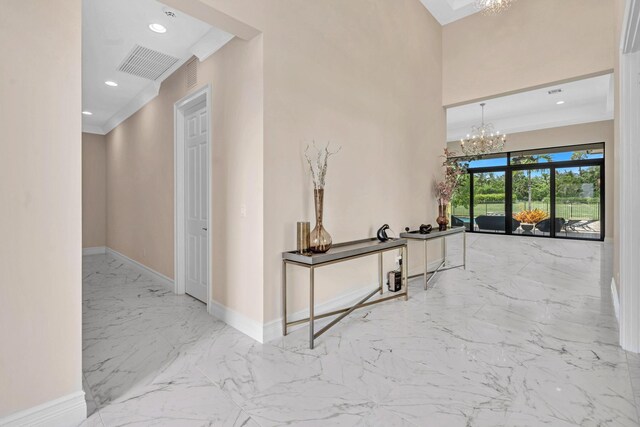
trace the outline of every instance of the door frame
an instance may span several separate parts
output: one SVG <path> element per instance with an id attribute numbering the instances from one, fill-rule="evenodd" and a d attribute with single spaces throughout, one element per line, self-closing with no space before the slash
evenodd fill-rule
<path id="1" fill-rule="evenodd" d="M 640 125 L 637 118 L 640 113 L 640 80 L 640 0 L 627 1 L 619 53 L 620 65 L 620 106 L 619 141 L 616 145 L 617 150 L 617 171 L 619 179 L 619 199 L 617 216 L 618 226 L 618 245 L 619 255 L 618 264 L 619 272 L 618 283 L 611 284 L 614 301 L 619 294 L 619 307 L 620 345 L 625 350 L 640 354 L 640 267 L 637 261 L 640 250 L 637 243 L 640 238 L 640 233 L 634 223 L 640 203 L 640 188 L 637 184 L 640 174 L 637 162 L 640 152 L 637 142 L 640 137 Z"/>
<path id="2" fill-rule="evenodd" d="M 186 258 L 186 250 L 185 239 L 186 235 L 185 216 L 185 154 L 184 119 L 186 110 L 192 106 L 204 100 L 207 113 L 207 155 L 208 162 L 207 175 L 209 202 L 207 208 L 207 230 L 207 248 L 208 252 L 207 261 L 208 266 L 207 289 L 207 299 L 206 303 L 208 313 L 211 304 L 212 270 L 212 241 L 211 237 L 212 227 L 212 211 L 211 207 L 212 173 L 211 151 L 212 141 L 212 118 L 211 85 L 208 84 L 182 98 L 174 104 L 174 218 L 175 222 L 174 257 L 175 278 L 174 283 L 174 290 L 176 294 L 185 294 L 186 290 L 185 268 Z"/>

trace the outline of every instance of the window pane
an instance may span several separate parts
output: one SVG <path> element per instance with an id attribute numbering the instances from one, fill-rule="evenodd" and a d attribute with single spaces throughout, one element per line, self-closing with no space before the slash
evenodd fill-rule
<path id="1" fill-rule="evenodd" d="M 451 226 L 465 226 L 466 230 L 470 230 L 470 174 L 466 174 L 461 177 L 461 184 L 457 189 L 452 199 Z"/>
<path id="2" fill-rule="evenodd" d="M 512 171 L 512 210 L 514 218 L 513 229 L 513 234 L 534 235 L 550 235 L 550 169 L 529 169 L 531 170 Z"/>
<path id="3" fill-rule="evenodd" d="M 557 220 L 562 226 L 556 226 L 556 237 L 569 237 L 589 239 L 601 239 L 601 229 L 600 214 L 601 210 L 600 201 L 601 184 L 600 179 L 600 166 L 591 166 L 556 169 L 556 214 Z"/>
<path id="4" fill-rule="evenodd" d="M 505 233 L 505 172 L 493 172 L 489 173 L 473 173 L 474 185 L 474 211 L 475 229 L 480 231 L 501 233 Z"/>
<path id="5" fill-rule="evenodd" d="M 569 148 L 565 147 L 539 150 L 533 150 L 513 153 L 511 159 L 511 164 L 515 165 L 528 164 L 544 163 L 568 161 L 581 160 L 600 159 L 604 158 L 604 148 L 602 144 L 592 144 L 588 145 L 582 145 Z"/>
<path id="6" fill-rule="evenodd" d="M 480 159 L 474 160 L 470 160 L 468 168 L 482 168 L 500 166 L 507 166 L 507 160 L 506 156 L 504 157 L 484 157 Z"/>

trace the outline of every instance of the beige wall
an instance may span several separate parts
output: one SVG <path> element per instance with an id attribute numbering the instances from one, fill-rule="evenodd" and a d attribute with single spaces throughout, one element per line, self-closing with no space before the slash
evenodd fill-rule
<path id="1" fill-rule="evenodd" d="M 443 27 L 443 101 L 446 106 L 525 89 L 614 69 L 615 53 L 613 49 L 615 31 L 614 2 L 599 0 L 526 0 L 517 2 L 506 12 L 496 16 L 473 15 Z"/>
<path id="2" fill-rule="evenodd" d="M 0 64 L 0 126 L 2 133 L 0 144 L 0 234 L 2 241 L 0 250 L 0 417 L 81 391 L 81 109 L 81 0 L 61 0 L 54 2 L 24 0 L 2 2 L 3 11 L 0 15 L 0 49 L 2 53 Z"/>
<path id="3" fill-rule="evenodd" d="M 264 213 L 263 251 L 254 252 L 240 251 L 241 260 L 230 274 L 237 274 L 239 269 L 264 270 L 263 310 L 238 309 L 254 318 L 259 313 L 261 321 L 268 322 L 280 317 L 281 252 L 295 247 L 295 222 L 313 219 L 312 188 L 303 160 L 304 144 L 316 140 L 319 144 L 329 141 L 343 148 L 329 166 L 326 192 L 325 224 L 336 242 L 372 236 L 379 225 L 387 222 L 398 232 L 405 226 L 435 221 L 436 211 L 432 190 L 434 177 L 439 175 L 440 154 L 445 142 L 445 120 L 442 105 L 441 27 L 418 0 L 372 2 L 365 0 L 316 2 L 237 0 L 166 0 L 168 4 L 232 32 L 239 22 L 263 33 L 264 45 L 264 135 L 263 182 L 257 181 L 256 188 L 262 186 Z M 331 267 L 318 274 L 317 287 L 320 301 L 375 282 L 375 267 L 372 260 L 364 260 L 346 267 Z M 301 276 L 300 283 L 289 292 L 294 311 L 307 301 L 306 276 Z M 238 206 L 229 206 L 232 215 L 237 215 Z M 255 257 L 264 258 L 263 266 Z"/>
<path id="4" fill-rule="evenodd" d="M 262 252 L 262 225 L 263 219 L 262 186 L 263 139 L 262 36 L 247 41 L 235 39 L 198 66 L 198 84 L 190 90 L 186 87 L 185 66 L 163 82 L 159 96 L 107 135 L 107 246 L 169 277 L 174 277 L 174 103 L 210 83 L 212 90 L 212 153 L 211 170 L 213 179 L 212 196 L 213 247 L 212 262 L 213 300 L 258 321 L 262 320 L 262 260 L 260 256 L 250 256 Z M 247 218 L 240 217 L 240 208 L 243 204 L 247 209 Z M 252 261 L 248 269 L 246 262 L 248 255 Z"/>
<path id="5" fill-rule="evenodd" d="M 614 237 L 614 220 L 616 213 L 616 206 L 614 202 L 615 187 L 614 138 L 614 120 L 602 121 L 554 128 L 509 134 L 505 151 L 515 151 L 532 149 L 558 147 L 562 146 L 604 142 L 605 148 L 605 237 L 609 239 Z M 454 141 L 447 144 L 449 149 L 460 153 L 460 141 Z"/>
<path id="6" fill-rule="evenodd" d="M 387 222 L 398 233 L 406 226 L 435 221 L 436 209 L 432 190 L 434 177 L 438 175 L 445 138 L 445 122 L 441 90 L 441 27 L 418 0 L 375 1 L 365 0 L 327 0 L 319 2 L 271 1 L 265 25 L 265 257 L 264 322 L 280 317 L 280 252 L 295 248 L 295 221 L 313 220 L 312 186 L 302 158 L 306 141 L 331 142 L 343 148 L 329 166 L 325 199 L 325 225 L 337 243 L 375 235 L 376 228 Z M 330 298 L 355 288 L 376 283 L 375 257 L 349 265 L 318 270 L 316 285 L 319 299 Z M 307 275 L 293 281 L 290 293 L 293 311 L 307 305 Z"/>
<path id="7" fill-rule="evenodd" d="M 82 238 L 83 248 L 101 247 L 106 245 L 106 141 L 103 135 L 83 133 L 82 138 Z"/>

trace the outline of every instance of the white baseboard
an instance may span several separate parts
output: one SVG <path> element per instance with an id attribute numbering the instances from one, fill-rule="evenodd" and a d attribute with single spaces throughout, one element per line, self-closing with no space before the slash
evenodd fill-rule
<path id="1" fill-rule="evenodd" d="M 372 292 L 373 289 L 377 287 L 377 284 L 372 284 L 367 287 L 348 292 L 330 300 L 324 302 L 315 306 L 315 313 L 322 313 L 339 309 L 348 306 L 361 299 L 368 294 Z M 281 317 L 264 324 L 263 331 L 264 342 L 268 342 L 278 338 L 282 337 L 282 319 Z M 309 317 L 309 310 L 305 309 L 288 315 L 288 320 L 291 321 L 298 319 Z M 288 328 L 289 332 L 292 332 L 303 327 L 307 327 L 307 323 Z"/>
<path id="2" fill-rule="evenodd" d="M 97 247 L 93 247 L 83 248 L 83 256 L 105 254 L 106 252 L 106 247 L 104 246 L 101 246 Z"/>
<path id="3" fill-rule="evenodd" d="M 149 274 L 172 290 L 174 290 L 174 280 L 130 258 L 112 249 L 107 247 L 106 249 L 106 253 L 123 262 L 129 264 L 129 265 L 142 270 L 146 273 Z"/>
<path id="4" fill-rule="evenodd" d="M 85 399 L 83 390 L 68 395 L 45 403 L 26 410 L 21 411 L 0 419 L 0 426 L 11 427 L 25 426 L 56 427 L 77 426 L 85 420 L 87 415 L 87 411 Z"/>
<path id="5" fill-rule="evenodd" d="M 209 304 L 208 308 L 209 314 L 223 321 L 234 328 L 261 343 L 263 343 L 263 324 L 217 302 L 212 300 Z"/>
<path id="6" fill-rule="evenodd" d="M 614 308 L 615 316 L 619 324 L 620 320 L 619 315 L 620 310 L 619 303 L 619 298 L 617 290 L 616 282 L 615 281 L 615 277 L 612 277 L 611 284 L 611 289 L 612 297 Z"/>
<path id="7" fill-rule="evenodd" d="M 348 306 L 362 299 L 379 285 L 376 283 L 345 293 L 315 306 L 316 313 L 322 313 L 337 310 Z M 264 342 L 269 342 L 282 336 L 282 319 L 281 317 L 264 324 L 263 335 Z M 305 318 L 309 316 L 309 310 L 305 309 L 288 315 L 290 321 L 297 319 Z M 442 259 L 428 263 L 428 269 L 433 270 L 441 264 Z M 287 328 L 290 332 L 307 326 L 305 324 Z"/>

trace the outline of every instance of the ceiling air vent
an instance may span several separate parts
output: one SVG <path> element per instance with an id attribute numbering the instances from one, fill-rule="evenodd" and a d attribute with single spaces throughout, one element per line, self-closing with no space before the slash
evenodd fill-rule
<path id="1" fill-rule="evenodd" d="M 198 76 L 197 78 L 198 66 L 197 68 L 198 63 L 197 58 L 194 58 L 188 62 L 186 66 L 186 84 L 187 88 L 191 88 L 197 84 Z"/>
<path id="2" fill-rule="evenodd" d="M 178 62 L 178 58 L 150 49 L 137 45 L 136 44 L 132 50 L 119 66 L 118 71 L 130 74 L 151 80 L 156 80 L 174 65 Z"/>
<path id="3" fill-rule="evenodd" d="M 551 95 L 555 94 L 563 92 L 562 91 L 562 89 L 553 89 L 548 91 L 548 94 Z"/>

